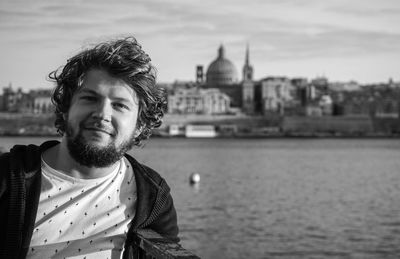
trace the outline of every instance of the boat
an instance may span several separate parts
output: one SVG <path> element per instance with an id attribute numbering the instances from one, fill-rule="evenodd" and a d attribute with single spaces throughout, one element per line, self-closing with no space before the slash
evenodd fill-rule
<path id="1" fill-rule="evenodd" d="M 216 129 L 214 125 L 186 125 L 185 130 L 185 137 L 190 138 L 213 138 L 217 137 L 217 133 Z"/>

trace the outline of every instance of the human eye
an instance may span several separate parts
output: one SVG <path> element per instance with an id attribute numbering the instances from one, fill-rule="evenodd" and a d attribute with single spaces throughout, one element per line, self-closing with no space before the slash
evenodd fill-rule
<path id="1" fill-rule="evenodd" d="M 113 102 L 113 106 L 117 109 L 122 111 L 124 110 L 128 110 L 128 111 L 130 110 L 129 106 L 126 105 L 122 103 L 118 102 L 114 103 Z"/>
<path id="2" fill-rule="evenodd" d="M 96 97 L 91 95 L 83 95 L 79 97 L 80 100 L 92 102 L 92 101 L 96 101 Z"/>

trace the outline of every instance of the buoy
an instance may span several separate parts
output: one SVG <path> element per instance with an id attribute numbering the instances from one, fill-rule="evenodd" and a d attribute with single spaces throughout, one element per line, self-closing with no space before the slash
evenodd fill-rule
<path id="1" fill-rule="evenodd" d="M 196 173 L 192 173 L 190 176 L 189 181 L 191 185 L 192 185 L 196 184 L 200 182 L 200 174 Z"/>

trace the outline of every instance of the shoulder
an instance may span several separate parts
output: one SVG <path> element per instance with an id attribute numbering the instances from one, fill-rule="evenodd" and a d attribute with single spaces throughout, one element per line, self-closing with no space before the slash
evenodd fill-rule
<path id="1" fill-rule="evenodd" d="M 8 152 L 5 153 L 2 153 L 0 156 L 0 197 L 3 192 L 4 192 L 6 183 L 7 172 L 9 172 L 9 167 L 10 153 Z"/>
<path id="2" fill-rule="evenodd" d="M 165 188 L 169 190 L 169 186 L 166 183 L 165 179 L 156 171 L 150 167 L 138 162 L 138 161 L 128 154 L 125 154 L 126 159 L 127 158 L 131 165 L 134 171 L 135 175 L 137 181 L 144 180 L 150 183 L 158 188 Z"/>
<path id="3" fill-rule="evenodd" d="M 1 153 L 0 156 L 0 166 L 1 164 L 0 168 L 3 169 L 4 169 L 3 165 L 6 164 L 8 164 L 10 156 L 10 152 L 4 152 L 6 153 Z"/>
<path id="4" fill-rule="evenodd" d="M 10 157 L 10 152 L 8 152 L 0 154 L 0 177 L 3 178 L 5 177 L 7 171 L 9 171 Z"/>
<path id="5" fill-rule="evenodd" d="M 12 181 L 8 179 L 14 179 L 13 182 L 17 181 L 24 182 L 23 178 L 24 179 L 37 179 L 37 177 L 40 177 L 41 161 L 41 153 L 48 148 L 55 145 L 59 143 L 58 141 L 47 141 L 39 146 L 35 145 L 14 145 L 9 152 L 4 153 L 0 155 L 0 196 L 6 190 L 6 186 Z"/>
<path id="6" fill-rule="evenodd" d="M 22 169 L 25 173 L 29 173 L 40 168 L 41 160 L 41 153 L 48 148 L 55 145 L 59 143 L 58 141 L 47 141 L 39 146 L 31 144 L 29 145 L 14 145 L 9 152 L 3 153 L 0 157 L 0 165 L 2 169 L 7 168 L 15 170 Z"/>

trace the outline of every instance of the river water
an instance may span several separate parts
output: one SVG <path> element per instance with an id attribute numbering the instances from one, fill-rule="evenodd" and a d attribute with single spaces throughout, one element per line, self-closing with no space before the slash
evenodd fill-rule
<path id="1" fill-rule="evenodd" d="M 143 148 L 130 151 L 136 158 L 160 172 L 167 180 L 171 188 L 177 210 L 183 246 L 203 258 L 358 258 L 400 258 L 400 139 L 204 139 L 152 139 Z M 0 138 L 0 146 L 8 148 L 15 143 L 41 143 L 44 138 Z M 201 183 L 195 187 L 188 184 L 188 176 L 194 172 L 201 174 Z"/>

